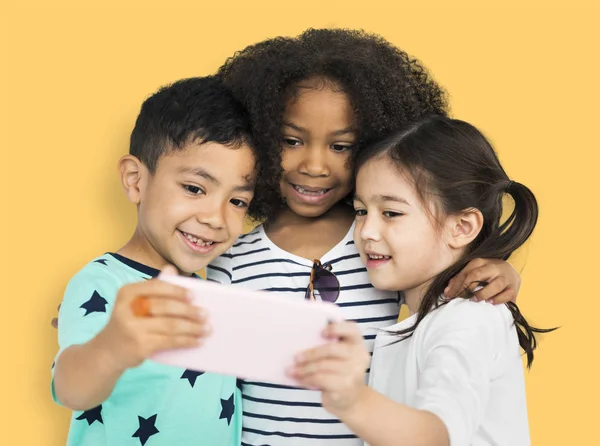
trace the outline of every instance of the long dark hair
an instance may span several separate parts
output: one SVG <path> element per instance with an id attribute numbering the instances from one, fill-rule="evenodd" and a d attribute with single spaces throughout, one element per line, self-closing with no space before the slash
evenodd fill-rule
<path id="1" fill-rule="evenodd" d="M 477 128 L 466 122 L 441 116 L 431 116 L 412 125 L 371 146 L 357 156 L 356 171 L 368 161 L 377 157 L 385 157 L 405 172 L 410 172 L 422 201 L 432 196 L 443 214 L 450 215 L 471 208 L 477 208 L 483 215 L 483 225 L 479 234 L 470 244 L 460 259 L 434 278 L 421 303 L 415 323 L 411 327 L 395 332 L 403 339 L 408 338 L 427 314 L 448 301 L 440 299 L 450 279 L 460 272 L 471 260 L 478 258 L 508 259 L 532 234 L 538 220 L 538 206 L 535 196 L 525 185 L 511 180 L 502 167 L 492 146 Z M 535 334 L 555 330 L 536 328 L 528 324 L 515 303 L 509 302 L 507 306 L 514 318 L 520 345 L 526 354 L 528 368 L 532 364 L 537 344 Z M 515 208 L 503 222 L 503 200 L 507 194 L 513 199 Z M 466 297 L 473 296 L 466 289 Z"/>

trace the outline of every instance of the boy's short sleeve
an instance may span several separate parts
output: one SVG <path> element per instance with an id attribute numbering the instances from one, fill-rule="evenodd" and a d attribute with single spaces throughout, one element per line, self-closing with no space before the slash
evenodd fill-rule
<path id="1" fill-rule="evenodd" d="M 230 248 L 230 250 L 218 257 L 206 267 L 206 275 L 208 280 L 228 285 L 232 283 L 233 273 L 233 256 Z"/>
<path id="2" fill-rule="evenodd" d="M 86 343 L 96 336 L 106 325 L 110 317 L 117 292 L 120 286 L 119 281 L 108 272 L 106 267 L 100 263 L 91 263 L 85 267 L 71 279 L 67 286 L 59 312 L 59 326 L 58 331 L 59 351 L 56 356 L 55 361 L 63 351 L 71 346 Z M 54 388 L 52 384 L 52 392 L 54 400 L 58 402 L 54 393 Z M 51 372 L 54 378 L 54 366 Z"/>
<path id="3" fill-rule="evenodd" d="M 100 332 L 108 322 L 119 286 L 116 281 L 104 270 L 100 269 L 101 265 L 90 264 L 73 277 L 67 286 L 59 313 L 59 327 L 58 332 L 60 352 L 70 346 L 87 342 Z"/>

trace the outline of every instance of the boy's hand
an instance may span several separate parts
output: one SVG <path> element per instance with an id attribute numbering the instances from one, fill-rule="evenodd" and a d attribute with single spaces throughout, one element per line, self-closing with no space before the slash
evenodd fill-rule
<path id="1" fill-rule="evenodd" d="M 468 264 L 459 274 L 452 278 L 444 292 L 445 296 L 449 298 L 453 298 L 461 294 L 464 290 L 469 289 L 472 293 L 483 281 L 484 285 L 480 290 L 474 292 L 475 298 L 480 301 L 483 300 L 497 304 L 505 303 L 509 301 L 516 301 L 517 296 L 521 283 L 521 278 L 519 274 L 508 262 L 497 259 L 475 259 Z"/>
<path id="2" fill-rule="evenodd" d="M 349 322 L 333 323 L 325 329 L 324 336 L 328 339 L 337 339 L 338 341 L 310 350 L 303 352 L 297 356 L 295 366 L 288 371 L 289 376 L 295 379 L 302 385 L 307 387 L 322 390 L 322 406 L 330 412 L 337 415 L 350 408 L 356 403 L 366 386 L 364 382 L 365 372 L 369 365 L 370 356 L 364 345 L 363 337 L 356 323 Z"/>
<path id="3" fill-rule="evenodd" d="M 206 322 L 206 318 L 202 311 L 190 303 L 186 289 L 157 279 L 152 279 L 147 281 L 135 283 L 124 286 L 119 290 L 111 317 L 107 325 L 98 335 L 98 343 L 115 359 L 115 367 L 122 370 L 137 366 L 156 352 L 167 349 L 193 347 L 200 345 L 201 339 L 209 334 L 209 328 Z M 140 297 L 144 298 L 148 316 L 141 317 L 136 315 L 134 310 L 135 304 Z"/>

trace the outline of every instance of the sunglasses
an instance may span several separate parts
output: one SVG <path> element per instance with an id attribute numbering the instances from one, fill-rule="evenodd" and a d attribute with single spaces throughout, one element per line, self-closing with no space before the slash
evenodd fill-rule
<path id="1" fill-rule="evenodd" d="M 315 259 L 311 270 L 310 281 L 305 294 L 305 299 L 310 300 L 316 300 L 317 297 L 326 302 L 334 303 L 338 299 L 340 291 L 340 283 L 336 276 L 331 272 L 332 266 L 330 265 L 323 265 L 320 261 Z"/>

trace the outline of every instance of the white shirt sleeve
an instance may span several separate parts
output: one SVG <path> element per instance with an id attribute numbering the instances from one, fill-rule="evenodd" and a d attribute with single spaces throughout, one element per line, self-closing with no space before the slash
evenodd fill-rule
<path id="1" fill-rule="evenodd" d="M 503 347 L 501 341 L 507 338 L 505 334 L 509 328 L 504 317 L 499 313 L 502 309 L 486 303 L 478 303 L 456 300 L 433 311 L 429 322 L 422 332 L 417 354 L 419 370 L 418 390 L 416 396 L 416 408 L 432 412 L 440 418 L 447 428 L 451 446 L 469 446 L 484 417 L 489 397 L 492 378 L 497 373 L 495 361 Z"/>

